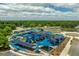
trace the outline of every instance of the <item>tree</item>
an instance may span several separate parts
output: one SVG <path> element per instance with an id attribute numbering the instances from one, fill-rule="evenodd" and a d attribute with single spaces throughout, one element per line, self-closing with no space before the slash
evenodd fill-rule
<path id="1" fill-rule="evenodd" d="M 0 35 L 0 49 L 3 48 L 9 48 L 8 44 L 9 46 L 9 43 L 6 37 L 2 35 Z"/>
<path id="2" fill-rule="evenodd" d="M 6 36 L 10 34 L 12 30 L 9 26 L 6 26 L 3 30 L 4 32 L 5 37 Z"/>

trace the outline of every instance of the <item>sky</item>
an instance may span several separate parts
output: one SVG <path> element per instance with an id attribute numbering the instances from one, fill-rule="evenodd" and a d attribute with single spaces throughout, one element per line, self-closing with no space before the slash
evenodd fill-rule
<path id="1" fill-rule="evenodd" d="M 79 20 L 79 3 L 0 3 L 0 20 Z"/>

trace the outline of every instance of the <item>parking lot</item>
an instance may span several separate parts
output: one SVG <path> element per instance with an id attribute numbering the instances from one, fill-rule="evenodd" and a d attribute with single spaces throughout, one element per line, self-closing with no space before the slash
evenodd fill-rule
<path id="1" fill-rule="evenodd" d="M 79 56 L 79 40 L 77 39 L 73 39 L 73 41 L 72 41 L 70 49 L 68 54 L 71 56 Z"/>

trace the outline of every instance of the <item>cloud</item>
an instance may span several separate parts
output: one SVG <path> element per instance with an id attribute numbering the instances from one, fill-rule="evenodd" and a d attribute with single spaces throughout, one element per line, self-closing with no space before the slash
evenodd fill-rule
<path id="1" fill-rule="evenodd" d="M 69 19 L 67 20 L 72 19 L 78 19 L 79 18 L 78 14 L 79 16 L 79 4 L 75 3 L 77 4 L 68 3 L 70 4 L 64 3 L 59 3 L 61 4 L 55 3 L 51 3 L 53 4 L 47 3 L 34 3 L 36 4 L 32 3 L 2 3 L 4 4 L 0 4 L 0 19 L 5 19 L 3 18 L 8 19 L 48 19 L 49 20 L 50 19 L 52 20 L 56 19 L 60 20 L 61 19 L 66 19 L 64 20 Z"/>

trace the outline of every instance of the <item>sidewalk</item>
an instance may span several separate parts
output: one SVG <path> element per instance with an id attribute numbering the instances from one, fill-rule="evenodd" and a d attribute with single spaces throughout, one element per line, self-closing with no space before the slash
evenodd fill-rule
<path id="1" fill-rule="evenodd" d="M 68 51 L 69 51 L 71 44 L 70 46 L 71 40 L 74 38 L 72 36 L 66 36 L 71 38 L 70 39 L 67 44 L 66 46 L 61 53 L 60 56 L 67 56 L 68 55 Z"/>

